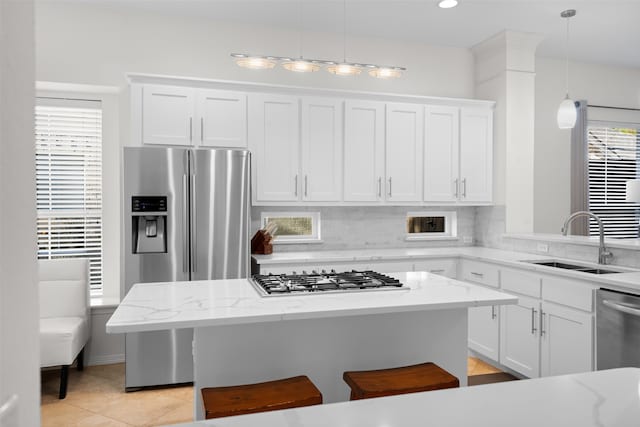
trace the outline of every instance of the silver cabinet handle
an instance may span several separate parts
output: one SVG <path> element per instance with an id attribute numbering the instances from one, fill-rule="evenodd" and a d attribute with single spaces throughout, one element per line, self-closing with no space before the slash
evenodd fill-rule
<path id="1" fill-rule="evenodd" d="M 380 198 L 382 197 L 381 193 L 382 189 L 381 183 L 382 179 L 380 176 L 378 179 L 378 197 Z"/>
<path id="2" fill-rule="evenodd" d="M 188 199 L 187 194 L 187 175 L 184 173 L 182 181 L 183 200 L 182 207 L 182 214 L 183 218 L 182 223 L 182 233 L 183 239 L 182 243 L 183 255 L 183 272 L 187 273 L 188 255 L 188 216 L 188 212 L 187 203 Z"/>
<path id="3" fill-rule="evenodd" d="M 200 128 L 201 127 L 200 131 L 201 141 L 202 143 L 204 140 L 204 117 L 201 117 L 200 124 L 201 124 Z"/>
<path id="4" fill-rule="evenodd" d="M 392 197 L 392 179 L 390 176 L 388 180 L 389 184 L 389 194 L 388 192 L 389 197 Z"/>
<path id="5" fill-rule="evenodd" d="M 444 273 L 445 270 L 443 269 L 433 269 L 428 271 L 431 273 L 436 274 Z"/>
<path id="6" fill-rule="evenodd" d="M 632 304 L 624 303 L 617 303 L 607 300 L 602 300 L 602 304 L 610 308 L 624 313 L 629 314 L 636 316 L 640 316 L 640 306 Z"/>
<path id="7" fill-rule="evenodd" d="M 466 178 L 463 178 L 462 181 L 462 197 L 465 198 L 466 198 L 466 193 L 467 187 L 466 182 Z"/>
<path id="8" fill-rule="evenodd" d="M 296 173 L 294 180 L 294 194 L 296 198 L 298 195 L 298 176 Z"/>
<path id="9" fill-rule="evenodd" d="M 457 198 L 459 194 L 459 182 L 457 178 L 454 181 L 454 197 Z"/>
<path id="10" fill-rule="evenodd" d="M 542 336 L 545 334 L 544 321 L 545 314 L 543 310 L 540 310 L 540 335 Z"/>
<path id="11" fill-rule="evenodd" d="M 497 316 L 496 311 L 496 307 L 494 306 L 492 306 L 492 312 L 491 317 L 492 319 L 496 319 Z"/>
<path id="12" fill-rule="evenodd" d="M 190 117 L 189 124 L 190 122 L 189 129 L 189 139 L 191 143 L 193 139 L 193 117 Z"/>
<path id="13" fill-rule="evenodd" d="M 308 195 L 308 177 L 309 176 L 305 175 L 304 180 L 304 196 L 307 197 Z"/>
<path id="14" fill-rule="evenodd" d="M 536 309 L 532 307 L 531 310 L 531 333 L 535 335 L 537 329 L 535 326 L 535 319 L 537 311 Z"/>
<path id="15" fill-rule="evenodd" d="M 195 179 L 195 174 L 192 170 L 191 181 L 191 234 L 190 238 L 191 246 L 191 251 L 190 257 L 192 261 L 191 271 L 195 273 L 197 271 L 196 254 L 197 243 L 196 240 L 197 233 L 196 222 L 196 202 Z"/>
<path id="16" fill-rule="evenodd" d="M 483 273 L 474 272 L 470 272 L 471 275 L 481 278 L 483 278 Z"/>

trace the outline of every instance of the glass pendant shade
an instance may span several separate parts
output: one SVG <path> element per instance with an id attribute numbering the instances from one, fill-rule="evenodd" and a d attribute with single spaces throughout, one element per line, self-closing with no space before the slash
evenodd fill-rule
<path id="1" fill-rule="evenodd" d="M 368 73 L 370 76 L 382 79 L 398 78 L 402 76 L 402 71 L 398 69 L 382 67 L 380 68 L 376 68 L 369 71 Z"/>
<path id="2" fill-rule="evenodd" d="M 357 75 L 361 73 L 361 68 L 355 65 L 347 63 L 341 63 L 337 64 L 332 64 L 327 67 L 327 71 L 333 74 L 343 76 L 350 76 Z"/>
<path id="3" fill-rule="evenodd" d="M 269 69 L 274 68 L 277 62 L 268 58 L 260 57 L 243 57 L 235 59 L 238 66 L 251 69 Z"/>
<path id="4" fill-rule="evenodd" d="M 441 0 L 438 4 L 439 7 L 444 9 L 451 8 L 457 6 L 458 2 L 457 0 Z"/>
<path id="5" fill-rule="evenodd" d="M 576 122 L 577 116 L 577 110 L 574 101 L 568 97 L 562 101 L 558 109 L 557 116 L 558 127 L 561 129 L 569 129 L 574 128 Z"/>
<path id="6" fill-rule="evenodd" d="M 298 72 L 302 73 L 307 72 L 314 72 L 320 70 L 320 65 L 306 60 L 298 59 L 300 60 L 286 61 L 281 64 L 284 68 L 290 71 Z"/>

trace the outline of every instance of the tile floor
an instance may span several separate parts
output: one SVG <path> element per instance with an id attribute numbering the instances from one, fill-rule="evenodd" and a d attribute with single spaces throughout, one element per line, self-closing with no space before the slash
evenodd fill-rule
<path id="1" fill-rule="evenodd" d="M 69 427 L 76 426 L 107 427 L 156 426 L 191 421 L 193 412 L 193 387 L 187 386 L 140 391 L 129 393 L 124 393 L 124 364 L 89 366 L 82 373 L 70 368 L 67 398 L 63 400 L 58 400 L 59 370 L 42 371 L 41 388 L 41 414 L 43 427 Z M 468 375 L 479 375 L 500 372 L 498 369 L 476 358 L 468 358 Z"/>

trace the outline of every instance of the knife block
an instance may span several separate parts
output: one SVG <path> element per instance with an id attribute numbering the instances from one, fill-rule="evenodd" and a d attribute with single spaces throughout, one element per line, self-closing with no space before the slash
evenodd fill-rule
<path id="1" fill-rule="evenodd" d="M 264 230 L 258 230 L 251 240 L 251 254 L 272 254 L 273 250 L 272 244 L 271 242 L 273 238 L 269 233 Z"/>

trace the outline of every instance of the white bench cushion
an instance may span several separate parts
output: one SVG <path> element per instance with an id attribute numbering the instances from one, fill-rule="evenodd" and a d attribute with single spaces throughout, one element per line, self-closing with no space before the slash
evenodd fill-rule
<path id="1" fill-rule="evenodd" d="M 84 317 L 60 317 L 56 318 L 40 318 L 40 356 L 42 367 L 65 365 L 71 365 L 74 360 L 88 339 L 88 323 Z"/>
<path id="2" fill-rule="evenodd" d="M 40 310 L 40 318 L 50 318 L 72 316 L 82 317 L 86 315 L 87 305 L 85 301 L 86 297 L 86 282 L 81 280 L 52 280 L 48 281 L 39 281 L 39 288 Z"/>

